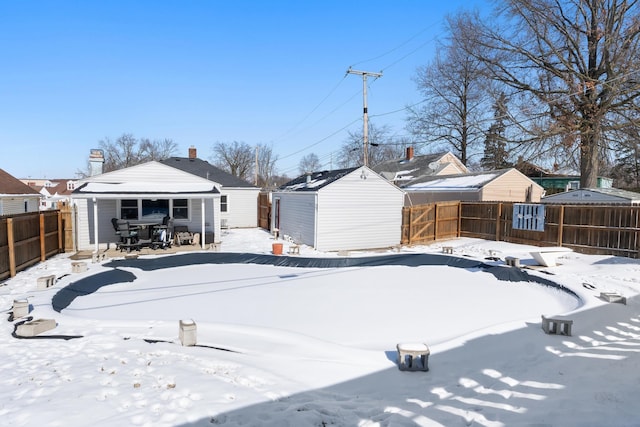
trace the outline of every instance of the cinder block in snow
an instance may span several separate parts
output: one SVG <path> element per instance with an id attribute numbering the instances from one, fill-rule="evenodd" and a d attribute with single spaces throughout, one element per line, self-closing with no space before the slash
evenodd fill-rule
<path id="1" fill-rule="evenodd" d="M 196 340 L 197 330 L 196 323 L 192 320 L 180 320 L 179 327 L 179 336 L 182 346 L 192 346 L 196 345 L 197 339 Z"/>
<path id="2" fill-rule="evenodd" d="M 52 329 L 56 328 L 56 323 L 54 319 L 37 319 L 35 320 L 18 325 L 15 333 L 19 336 L 26 337 L 30 337 L 35 336 Z"/>
<path id="3" fill-rule="evenodd" d="M 23 299 L 19 300 L 14 300 L 13 305 L 12 313 L 14 319 L 24 317 L 28 315 L 29 313 L 29 303 L 27 299 Z"/>
<path id="4" fill-rule="evenodd" d="M 77 261 L 73 261 L 72 264 L 72 272 L 75 273 L 79 273 L 86 272 L 87 270 L 87 263 L 85 262 Z"/>
<path id="5" fill-rule="evenodd" d="M 37 282 L 37 289 L 40 290 L 44 290 L 54 285 L 56 277 L 55 275 L 50 275 L 46 276 L 38 277 Z"/>

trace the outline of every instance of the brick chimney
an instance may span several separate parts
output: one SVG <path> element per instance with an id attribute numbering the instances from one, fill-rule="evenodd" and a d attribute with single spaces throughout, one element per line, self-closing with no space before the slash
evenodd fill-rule
<path id="1" fill-rule="evenodd" d="M 188 151 L 188 158 L 191 159 L 196 159 L 197 157 L 197 151 L 195 147 L 193 146 L 191 146 Z"/>
<path id="2" fill-rule="evenodd" d="M 406 160 L 408 161 L 413 159 L 414 155 L 414 147 L 411 146 L 406 148 Z"/>

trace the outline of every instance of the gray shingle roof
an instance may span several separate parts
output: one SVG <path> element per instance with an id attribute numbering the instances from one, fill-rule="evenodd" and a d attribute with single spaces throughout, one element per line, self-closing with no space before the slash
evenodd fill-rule
<path id="1" fill-rule="evenodd" d="M 286 183 L 279 187 L 279 190 L 288 191 L 316 191 L 324 187 L 359 168 L 354 166 L 354 168 L 340 169 L 328 171 L 320 171 L 302 175 Z"/>
<path id="2" fill-rule="evenodd" d="M 159 161 L 161 163 L 218 183 L 224 187 L 245 187 L 249 188 L 256 186 L 231 174 L 205 161 L 198 158 L 172 157 Z"/>

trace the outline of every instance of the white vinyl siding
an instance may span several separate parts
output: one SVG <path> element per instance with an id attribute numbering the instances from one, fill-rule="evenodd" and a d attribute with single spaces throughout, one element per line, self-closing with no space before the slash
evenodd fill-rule
<path id="1" fill-rule="evenodd" d="M 280 211 L 279 222 L 279 233 L 281 237 L 288 236 L 296 243 L 315 246 L 315 222 L 316 192 L 309 192 L 299 193 L 293 192 L 291 193 L 279 193 L 279 195 L 274 197 L 274 201 L 273 205 L 275 208 L 275 197 L 279 198 L 279 207 Z M 275 213 L 272 213 L 272 217 L 275 218 Z"/>
<path id="2" fill-rule="evenodd" d="M 231 188 L 225 187 L 222 192 L 225 195 L 227 195 L 227 211 L 220 214 L 221 219 L 226 220 L 226 226 L 230 228 L 252 228 L 258 226 L 258 197 L 260 190 L 259 188 Z"/>
<path id="3" fill-rule="evenodd" d="M 289 235 L 297 242 L 312 246 L 318 250 L 323 251 L 370 249 L 394 246 L 400 244 L 401 234 L 402 211 L 404 192 L 370 169 L 362 167 L 315 191 L 281 191 L 273 194 L 272 219 L 275 220 L 277 206 L 279 205 L 279 223 L 281 236 Z M 367 179 L 362 179 L 363 173 Z"/>
<path id="4" fill-rule="evenodd" d="M 403 193 L 394 186 L 374 173 L 369 173 L 366 179 L 362 179 L 359 171 L 354 172 L 319 190 L 318 199 L 318 229 L 323 231 L 317 235 L 317 249 L 321 251 L 328 250 L 342 250 L 369 249 L 393 246 L 400 243 L 403 199 Z"/>
<path id="5" fill-rule="evenodd" d="M 40 195 L 34 196 L 19 196 L 15 197 L 11 196 L 2 198 L 0 206 L 0 215 L 10 215 L 19 214 L 27 212 L 38 212 L 40 203 Z"/>

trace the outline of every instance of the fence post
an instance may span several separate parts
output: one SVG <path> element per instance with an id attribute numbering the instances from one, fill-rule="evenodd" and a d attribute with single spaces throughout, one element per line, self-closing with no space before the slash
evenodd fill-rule
<path id="1" fill-rule="evenodd" d="M 462 213 L 462 201 L 458 201 L 458 217 L 457 234 L 457 238 L 459 238 L 461 237 L 461 233 Z"/>
<path id="2" fill-rule="evenodd" d="M 438 217 L 439 213 L 438 207 L 438 203 L 435 203 L 434 206 L 434 240 L 437 241 L 438 239 Z"/>
<path id="3" fill-rule="evenodd" d="M 503 207 L 502 203 L 498 203 L 497 207 L 496 226 L 496 235 L 495 239 L 496 241 L 500 241 L 500 231 L 501 221 L 502 207 Z"/>
<path id="4" fill-rule="evenodd" d="M 563 232 L 564 212 L 564 205 L 561 205 L 560 208 L 558 228 L 558 240 L 557 242 L 558 246 L 562 246 L 563 238 Z"/>
<path id="5" fill-rule="evenodd" d="M 62 232 L 63 234 L 62 225 L 62 214 L 61 210 L 58 210 L 57 215 L 57 225 L 58 233 L 57 231 L 58 239 L 58 251 L 59 253 L 63 252 L 63 241 Z"/>
<path id="6" fill-rule="evenodd" d="M 39 227 L 40 249 L 40 261 L 43 262 L 46 260 L 46 248 L 45 223 L 44 214 L 40 212 L 39 217 Z"/>
<path id="7" fill-rule="evenodd" d="M 13 218 L 9 217 L 11 218 L 7 218 L 7 238 L 8 242 L 9 262 L 10 277 L 14 277 L 16 274 L 15 246 L 14 237 L 13 222 Z"/>

